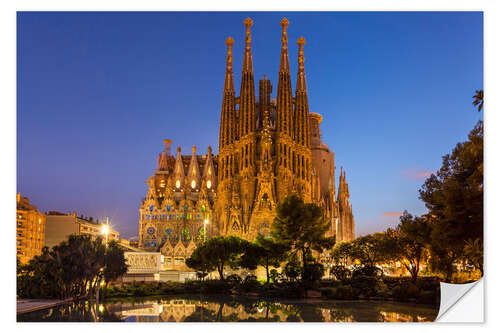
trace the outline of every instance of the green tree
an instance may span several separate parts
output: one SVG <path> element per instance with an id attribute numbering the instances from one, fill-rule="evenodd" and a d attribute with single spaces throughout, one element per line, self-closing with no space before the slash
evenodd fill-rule
<path id="1" fill-rule="evenodd" d="M 283 272 L 288 279 L 293 281 L 297 280 L 301 273 L 302 268 L 299 260 L 296 254 L 292 254 L 290 257 L 283 270 Z"/>
<path id="2" fill-rule="evenodd" d="M 235 267 L 238 265 L 241 254 L 245 252 L 250 243 L 245 240 L 235 236 L 227 236 L 229 237 L 217 236 L 219 237 L 214 237 L 208 240 L 194 250 L 190 258 L 191 260 L 187 261 L 188 267 L 203 270 L 201 265 L 205 265 L 205 269 L 216 269 L 218 272 L 221 280 L 224 280 L 224 269 L 226 266 Z"/>
<path id="3" fill-rule="evenodd" d="M 394 231 L 392 228 L 387 230 L 386 235 L 389 243 L 386 243 L 386 248 L 389 252 L 388 255 L 397 260 L 404 266 L 411 275 L 414 282 L 417 279 L 421 263 L 425 260 L 431 232 L 431 225 L 422 217 L 413 216 L 405 211 L 400 218 L 400 222 Z"/>
<path id="4" fill-rule="evenodd" d="M 46 246 L 42 250 L 42 254 L 33 258 L 27 265 L 22 266 L 17 282 L 17 292 L 20 297 L 31 298 L 52 298 L 85 297 L 91 296 L 103 277 L 109 281 L 117 278 L 126 272 L 126 266 L 122 250 L 113 245 L 107 250 L 100 237 L 94 240 L 87 236 L 78 236 L 72 235 L 65 241 L 55 246 L 49 250 Z"/>
<path id="5" fill-rule="evenodd" d="M 273 222 L 271 234 L 276 241 L 290 248 L 293 254 L 300 254 L 302 262 L 302 266 L 301 273 L 305 272 L 305 267 L 308 263 L 315 264 L 315 259 L 313 255 L 313 251 L 322 252 L 323 250 L 331 248 L 334 244 L 334 237 L 326 237 L 325 234 L 330 227 L 329 221 L 325 219 L 321 207 L 313 203 L 304 203 L 303 200 L 295 195 L 290 195 L 277 207 L 276 212 L 277 214 Z"/>
<path id="6" fill-rule="evenodd" d="M 244 254 L 242 255 L 240 265 L 245 268 L 253 270 L 257 268 L 257 266 L 263 266 L 266 270 L 266 280 L 269 284 L 270 276 L 269 269 L 271 266 L 277 268 L 286 259 L 288 247 L 281 243 L 276 242 L 271 238 L 267 238 L 260 234 L 259 233 L 254 243 L 249 245 L 246 249 Z"/>
<path id="7" fill-rule="evenodd" d="M 105 265 L 103 273 L 103 277 L 107 286 L 111 282 L 117 279 L 123 275 L 127 272 L 127 267 L 126 260 L 124 256 L 124 251 L 119 246 L 117 242 L 112 241 L 107 244 L 106 253 L 104 263 Z"/>
<path id="8" fill-rule="evenodd" d="M 484 97 L 484 91 L 482 90 L 476 90 L 475 94 L 473 97 L 473 105 L 478 107 L 478 112 L 480 112 L 481 111 L 483 107 Z"/>
<path id="9" fill-rule="evenodd" d="M 331 255 L 334 265 L 330 269 L 330 274 L 333 274 L 337 280 L 345 280 L 350 277 L 351 272 L 347 267 L 352 256 L 353 247 L 351 242 L 340 241 L 342 242 L 337 242 L 331 251 Z"/>
<path id="10" fill-rule="evenodd" d="M 198 272 L 198 276 L 203 280 L 207 274 L 212 271 L 216 270 L 217 268 L 213 261 L 209 261 L 203 258 L 203 254 L 207 251 L 200 250 L 196 250 L 202 246 L 202 245 L 193 251 L 191 257 L 186 259 L 186 265 L 191 268 L 196 270 Z"/>
<path id="11" fill-rule="evenodd" d="M 464 255 L 467 260 L 477 269 L 481 272 L 481 277 L 483 274 L 483 244 L 480 239 L 475 239 L 474 241 L 470 240 L 467 241 L 464 248 Z"/>
<path id="12" fill-rule="evenodd" d="M 384 233 L 381 232 L 377 233 L 371 234 L 363 236 L 357 238 L 351 242 L 351 253 L 352 259 L 357 260 L 363 266 L 372 268 L 376 266 L 376 264 L 381 263 L 385 261 L 389 258 L 389 253 L 387 245 L 387 240 Z"/>
<path id="13" fill-rule="evenodd" d="M 342 241 L 337 243 L 336 243 L 331 252 L 332 257 L 335 264 L 340 266 L 345 267 L 347 266 L 352 252 L 352 244 L 349 242 Z"/>
<path id="14" fill-rule="evenodd" d="M 445 278 L 448 282 L 455 269 L 454 264 L 464 256 L 464 248 L 467 241 L 474 241 L 478 239 L 483 243 L 483 171 L 484 167 L 483 156 L 483 122 L 480 120 L 468 136 L 468 142 L 458 143 L 451 153 L 444 156 L 442 167 L 434 174 L 427 178 L 420 191 L 420 198 L 425 204 L 429 211 L 428 217 L 432 224 L 431 241 L 431 267 L 445 274 Z"/>

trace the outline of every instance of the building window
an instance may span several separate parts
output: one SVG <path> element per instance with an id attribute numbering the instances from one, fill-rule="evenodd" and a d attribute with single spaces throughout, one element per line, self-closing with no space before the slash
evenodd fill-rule
<path id="1" fill-rule="evenodd" d="M 210 189 L 212 184 L 211 185 L 211 181 L 209 179 L 207 182 L 207 188 Z"/>
<path id="2" fill-rule="evenodd" d="M 196 186 L 196 181 L 194 180 L 192 180 L 191 185 L 192 188 L 194 189 Z"/>
<path id="3" fill-rule="evenodd" d="M 176 188 L 179 189 L 180 187 L 180 180 L 177 180 L 176 183 Z"/>

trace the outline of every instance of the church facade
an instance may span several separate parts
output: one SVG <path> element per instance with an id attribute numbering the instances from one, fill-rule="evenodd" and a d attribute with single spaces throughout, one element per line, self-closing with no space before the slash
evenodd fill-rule
<path id="1" fill-rule="evenodd" d="M 139 246 L 145 249 L 160 252 L 165 256 L 165 269 L 181 265 L 197 246 L 209 237 L 220 235 L 235 235 L 251 241 L 260 233 L 268 236 L 275 214 L 275 207 L 289 194 L 295 193 L 306 202 L 314 202 L 321 206 L 331 225 L 328 236 L 335 235 L 337 241 L 354 239 L 354 220 L 345 171 L 340 170 L 338 189 L 336 194 L 334 152 L 322 141 L 320 127 L 322 116 L 309 110 L 305 71 L 304 38 L 298 38 L 298 68 L 295 95 L 292 90 L 287 31 L 289 23 L 285 17 L 282 21 L 281 53 L 276 98 L 271 98 L 273 88 L 270 80 L 265 75 L 258 81 L 258 95 L 255 91 L 251 44 L 251 33 L 252 19 L 246 18 L 245 23 L 245 45 L 239 97 L 236 93 L 233 72 L 233 38 L 226 39 L 227 53 L 224 86 L 222 100 L 218 155 L 214 155 L 209 145 L 205 156 L 197 154 L 194 145 L 191 155 L 182 155 L 179 147 L 175 156 L 170 153 L 171 140 L 165 140 L 165 150 L 158 156 L 158 169 L 147 181 L 148 188 L 146 197 L 141 201 L 139 227 Z"/>

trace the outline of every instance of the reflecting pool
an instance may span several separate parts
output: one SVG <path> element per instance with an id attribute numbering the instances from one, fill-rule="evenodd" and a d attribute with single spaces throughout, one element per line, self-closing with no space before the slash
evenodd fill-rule
<path id="1" fill-rule="evenodd" d="M 425 322 L 434 321 L 439 311 L 439 305 L 432 306 L 407 303 L 386 302 L 378 301 L 341 301 L 319 300 L 282 300 L 276 301 L 262 300 L 240 297 L 215 297 L 188 295 L 186 296 L 172 296 L 137 298 L 131 298 L 116 300 L 110 300 L 100 304 L 87 301 L 24 314 L 16 316 L 19 322 L 47 321 L 56 322 L 72 322 L 79 321 L 102 322 Z"/>

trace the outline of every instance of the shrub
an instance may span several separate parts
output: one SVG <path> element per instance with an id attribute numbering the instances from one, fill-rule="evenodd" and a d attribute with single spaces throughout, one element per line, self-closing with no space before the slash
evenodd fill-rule
<path id="1" fill-rule="evenodd" d="M 420 291 L 418 287 L 414 284 L 410 282 L 406 283 L 405 283 L 395 286 L 392 290 L 392 294 L 396 299 L 400 300 L 407 301 L 411 298 L 418 298 L 420 294 Z"/>
<path id="2" fill-rule="evenodd" d="M 242 292 L 258 292 L 260 289 L 261 285 L 257 279 L 255 275 L 250 275 L 245 278 L 243 282 L 237 286 L 237 289 Z"/>
<path id="3" fill-rule="evenodd" d="M 355 295 L 351 286 L 349 285 L 344 285 L 337 287 L 335 296 L 337 299 L 341 299 L 346 300 L 355 298 Z"/>
<path id="4" fill-rule="evenodd" d="M 382 281 L 378 281 L 375 287 L 376 295 L 379 296 L 386 297 L 390 296 L 390 292 L 388 286 Z"/>
<path id="5" fill-rule="evenodd" d="M 351 271 L 347 268 L 343 266 L 339 265 L 337 265 L 332 267 L 331 266 L 330 273 L 334 275 L 336 279 L 340 281 L 344 281 L 351 277 Z"/>
<path id="6" fill-rule="evenodd" d="M 233 287 L 238 285 L 242 282 L 242 278 L 237 274 L 234 274 L 230 275 L 225 278 L 226 282 L 230 284 Z"/>
<path id="7" fill-rule="evenodd" d="M 219 280 L 209 280 L 202 282 L 200 290 L 201 293 L 210 294 L 230 294 L 231 292 L 231 284 L 225 281 Z"/>
<path id="8" fill-rule="evenodd" d="M 273 282 L 278 282 L 279 276 L 280 278 L 280 273 L 275 269 L 271 269 L 270 272 L 270 280 Z"/>
<path id="9" fill-rule="evenodd" d="M 351 279 L 350 283 L 353 291 L 356 295 L 369 297 L 372 296 L 376 296 L 377 294 L 376 288 L 379 283 L 379 279 L 374 276 L 356 276 Z"/>
<path id="10" fill-rule="evenodd" d="M 360 276 L 375 277 L 382 277 L 383 275 L 383 271 L 379 268 L 375 266 L 359 266 L 361 267 L 356 267 L 352 272 L 352 278 L 356 278 Z"/>
<path id="11" fill-rule="evenodd" d="M 302 275 L 303 281 L 306 285 L 311 286 L 315 284 L 319 281 L 321 280 L 321 278 L 324 274 L 324 268 L 322 264 L 318 263 L 314 263 L 312 264 L 308 264 L 304 266 L 304 270 Z"/>

